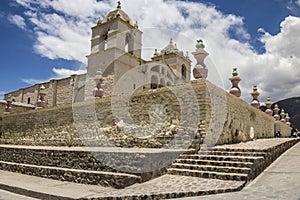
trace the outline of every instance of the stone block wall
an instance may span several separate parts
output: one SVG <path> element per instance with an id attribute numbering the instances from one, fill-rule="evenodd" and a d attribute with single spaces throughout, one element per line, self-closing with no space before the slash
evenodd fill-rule
<path id="1" fill-rule="evenodd" d="M 90 86 L 86 79 L 86 74 L 81 75 L 73 75 L 67 78 L 55 80 L 50 80 L 49 82 L 45 82 L 40 84 L 38 84 L 9 93 L 5 95 L 5 99 L 10 94 L 16 102 L 35 106 L 39 98 L 39 94 L 41 85 L 44 85 L 45 89 L 46 95 L 45 99 L 47 103 L 47 107 L 52 107 L 62 105 L 71 104 L 73 101 L 73 94 L 77 95 L 79 101 L 84 101 L 86 90 L 85 86 L 88 85 L 89 88 L 91 88 L 89 92 L 92 97 L 92 92 L 95 86 L 93 79 Z M 104 97 L 108 97 L 112 95 L 112 93 L 114 82 L 114 76 L 110 76 L 104 77 L 103 85 L 104 93 Z"/>
<path id="2" fill-rule="evenodd" d="M 174 146 L 181 147 L 187 145 L 197 149 L 202 142 L 208 145 L 234 143 L 250 140 L 254 138 L 265 138 L 274 137 L 274 119 L 263 112 L 252 107 L 242 100 L 231 95 L 210 83 L 202 80 L 197 80 L 187 84 L 169 88 L 164 88 L 139 92 L 129 96 L 112 97 L 86 101 L 72 105 L 61 106 L 23 113 L 4 116 L 2 122 L 2 133 L 1 142 L 11 144 L 81 146 L 81 145 L 102 146 L 139 147 L 161 148 L 170 142 Z"/>
<path id="3" fill-rule="evenodd" d="M 20 113 L 32 110 L 35 108 L 34 106 L 25 104 L 15 103 L 17 102 L 12 102 L 12 109 L 11 113 L 8 114 L 13 114 Z M 9 115 L 7 114 L 9 113 L 5 114 L 6 101 L 0 100 L 0 117 L 3 117 L 3 115 Z"/>
<path id="4" fill-rule="evenodd" d="M 279 121 L 276 121 L 275 124 L 275 133 L 276 131 L 280 131 L 280 132 L 283 138 L 284 137 L 289 137 L 291 136 L 291 132 L 292 128 L 283 123 Z"/>

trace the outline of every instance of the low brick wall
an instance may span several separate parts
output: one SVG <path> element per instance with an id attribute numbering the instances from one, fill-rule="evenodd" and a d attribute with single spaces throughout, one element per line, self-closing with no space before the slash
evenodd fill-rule
<path id="1" fill-rule="evenodd" d="M 98 99 L 70 105 L 31 111 L 24 113 L 3 116 L 1 143 L 11 144 L 65 146 L 80 146 L 84 145 L 99 146 L 136 147 L 160 148 L 166 145 L 176 137 L 176 142 L 171 145 L 180 147 L 191 144 L 192 148 L 199 149 L 200 144 L 204 142 L 209 145 L 234 143 L 251 140 L 252 138 L 267 138 L 274 137 L 274 119 L 263 112 L 252 107 L 247 103 L 206 81 L 198 80 L 185 85 L 169 88 L 164 88 L 136 93 L 131 96 L 124 96 Z M 138 126 L 132 126 L 132 122 Z M 124 118 L 118 116 L 126 116 Z"/>

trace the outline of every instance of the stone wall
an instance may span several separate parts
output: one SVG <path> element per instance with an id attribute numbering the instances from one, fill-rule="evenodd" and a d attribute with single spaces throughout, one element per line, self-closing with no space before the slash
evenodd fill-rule
<path id="1" fill-rule="evenodd" d="M 3 117 L 3 115 L 13 114 L 20 113 L 28 111 L 33 110 L 35 107 L 31 105 L 24 104 L 13 102 L 12 103 L 12 109 L 11 113 L 5 113 L 6 101 L 0 100 L 0 117 Z"/>
<path id="2" fill-rule="evenodd" d="M 267 138 L 274 137 L 274 118 L 266 114 L 260 110 L 254 108 L 244 101 L 211 84 L 208 84 L 208 88 L 210 95 L 210 104 L 211 116 L 208 116 L 210 121 L 210 125 L 207 131 L 206 138 L 209 141 L 206 141 L 207 144 L 214 143 L 220 144 L 237 143 L 243 141 L 248 141 L 252 139 L 263 138 Z"/>
<path id="3" fill-rule="evenodd" d="M 143 147 L 158 148 L 165 147 L 187 148 L 191 143 L 191 147 L 198 149 L 200 144 L 204 143 L 208 145 L 234 143 L 251 140 L 257 138 L 265 138 L 274 137 L 274 119 L 263 112 L 252 107 L 250 105 L 208 82 L 198 80 L 185 85 L 146 91 L 136 93 L 131 96 L 120 96 L 87 101 L 71 105 L 61 106 L 18 114 L 13 114 L 3 117 L 2 126 L 2 143 L 17 144 L 79 146 L 83 145 L 98 146 Z"/>
<path id="4" fill-rule="evenodd" d="M 73 75 L 67 78 L 55 80 L 51 80 L 43 83 L 34 85 L 27 88 L 25 88 L 6 94 L 5 95 L 5 99 L 10 94 L 15 101 L 19 103 L 29 104 L 35 106 L 39 98 L 39 94 L 41 85 L 44 85 L 45 89 L 46 95 L 45 99 L 47 103 L 47 107 L 52 107 L 62 105 L 71 104 L 73 101 L 73 95 L 76 94 L 79 98 L 76 100 L 83 101 L 86 96 L 86 91 L 85 85 L 87 85 L 91 88 L 89 92 L 92 97 L 92 91 L 94 88 L 95 83 L 92 79 L 90 86 L 86 80 L 86 73 L 81 75 Z M 114 83 L 114 76 L 108 76 L 104 78 L 103 85 L 104 93 L 104 97 L 112 96 L 112 91 Z"/>
<path id="5" fill-rule="evenodd" d="M 279 121 L 276 121 L 275 124 L 275 132 L 280 131 L 280 132 L 283 138 L 284 137 L 289 137 L 291 136 L 291 132 L 292 128 L 283 123 Z"/>

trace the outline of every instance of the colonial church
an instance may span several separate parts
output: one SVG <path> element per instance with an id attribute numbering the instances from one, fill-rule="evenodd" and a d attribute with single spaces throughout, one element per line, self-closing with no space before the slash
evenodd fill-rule
<path id="1" fill-rule="evenodd" d="M 67 78 L 41 83 L 6 94 L 5 98 L 13 101 L 36 106 L 50 107 L 82 101 L 95 97 L 104 97 L 132 92 L 138 90 L 156 89 L 160 87 L 169 86 L 186 83 L 191 80 L 191 61 L 188 55 L 179 50 L 172 39 L 161 51 L 155 50 L 151 60 L 145 60 L 141 57 L 142 53 L 142 37 L 143 33 L 139 28 L 121 8 L 121 3 L 118 2 L 117 8 L 109 13 L 102 21 L 99 17 L 97 24 L 92 28 L 91 45 L 90 55 L 87 56 L 88 61 L 86 74 L 78 75 L 73 75 Z M 208 54 L 204 49 L 204 45 L 198 43 L 197 51 L 201 58 L 198 64 L 205 68 L 204 59 Z"/>

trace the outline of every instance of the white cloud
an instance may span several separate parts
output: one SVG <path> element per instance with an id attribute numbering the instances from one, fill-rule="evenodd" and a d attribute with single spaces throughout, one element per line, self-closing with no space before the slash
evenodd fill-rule
<path id="1" fill-rule="evenodd" d="M 261 39 L 267 51 L 261 55 L 255 52 L 249 42 L 250 36 L 244 28 L 243 17 L 223 14 L 214 7 L 205 5 L 201 3 L 175 0 L 166 1 L 160 0 L 144 1 L 128 0 L 122 4 L 122 9 L 128 13 L 134 21 L 138 21 L 140 27 L 143 31 L 143 55 L 148 59 L 153 53 L 154 48 L 162 49 L 167 44 L 171 36 L 178 44 L 178 48 L 187 51 L 194 51 L 195 40 L 199 38 L 203 39 L 207 50 L 210 54 L 206 61 L 209 68 L 209 80 L 227 90 L 231 87 L 229 79 L 233 67 L 238 67 L 242 80 L 240 84 L 244 100 L 250 101 L 250 93 L 253 85 L 257 85 L 261 93 L 261 101 L 265 101 L 265 96 L 271 96 L 275 100 L 299 95 L 300 71 L 300 40 L 298 36 L 300 29 L 300 19 L 296 17 L 287 17 L 281 24 L 281 32 L 275 35 L 271 35 L 262 28 L 258 30 L 263 35 Z M 34 27 L 36 38 L 35 50 L 41 55 L 52 59 L 61 58 L 86 62 L 85 56 L 89 54 L 90 28 L 95 25 L 98 16 L 104 17 L 108 11 L 115 9 L 116 1 L 75 0 L 71 3 L 67 0 L 15 0 L 26 9 L 25 15 Z M 58 78 L 72 74 L 73 70 L 57 69 L 52 69 Z M 229 32 L 233 32 L 237 35 L 233 39 Z"/>
<path id="2" fill-rule="evenodd" d="M 6 94 L 6 92 L 0 91 L 0 100 L 4 100 L 4 94 Z"/>
<path id="3" fill-rule="evenodd" d="M 9 22 L 17 26 L 22 29 L 26 29 L 26 25 L 25 20 L 22 16 L 18 15 L 9 15 L 8 18 Z"/>
<path id="4" fill-rule="evenodd" d="M 86 70 L 84 69 L 76 70 L 72 70 L 63 68 L 59 69 L 53 68 L 52 70 L 55 74 L 56 76 L 54 77 L 59 78 L 63 78 L 68 77 L 72 75 L 75 75 L 82 74 L 86 73 Z"/>
<path id="5" fill-rule="evenodd" d="M 299 7 L 300 5 L 300 0 L 297 0 L 296 3 Z"/>
<path id="6" fill-rule="evenodd" d="M 41 79 L 27 78 L 23 78 L 20 80 L 28 84 L 33 85 L 45 82 L 48 82 L 49 80 L 56 79 L 60 79 L 68 77 L 72 75 L 77 75 L 86 73 L 86 69 L 71 70 L 69 69 L 64 68 L 56 69 L 58 68 L 53 68 L 52 70 L 54 74 L 54 75 L 49 78 L 45 79 Z M 0 94 L 1 96 L 1 91 Z"/>

